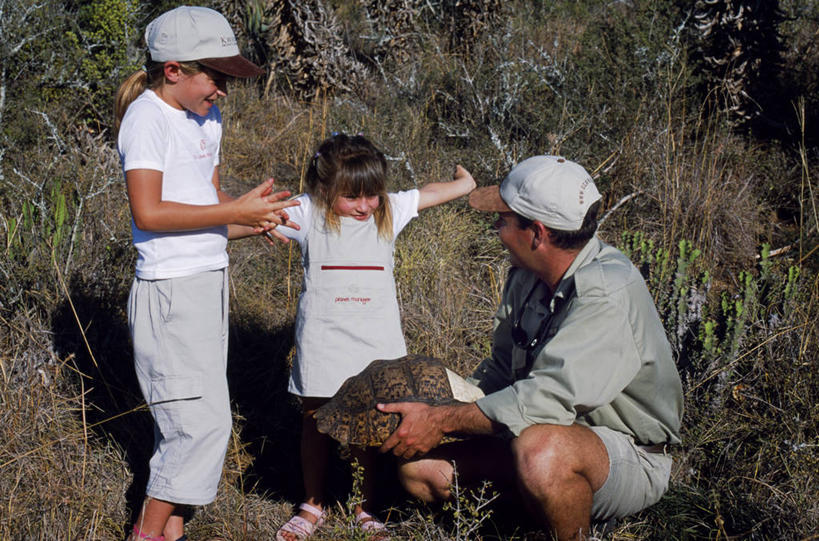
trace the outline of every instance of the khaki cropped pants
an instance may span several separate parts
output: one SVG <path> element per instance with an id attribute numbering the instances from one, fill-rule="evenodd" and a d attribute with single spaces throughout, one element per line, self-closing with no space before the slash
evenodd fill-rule
<path id="1" fill-rule="evenodd" d="M 226 373 L 228 334 L 228 299 L 227 268 L 178 278 L 158 280 L 134 279 L 128 303 L 129 325 L 133 341 L 136 373 L 144 397 L 155 421 L 154 450 L 150 463 L 150 475 L 146 492 L 148 496 L 174 503 L 195 505 L 211 503 L 215 498 L 231 429 L 231 416 Z"/>

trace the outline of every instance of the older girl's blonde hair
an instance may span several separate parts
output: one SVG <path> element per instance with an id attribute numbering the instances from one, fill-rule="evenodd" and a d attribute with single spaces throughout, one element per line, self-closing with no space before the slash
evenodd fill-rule
<path id="1" fill-rule="evenodd" d="M 148 60 L 145 68 L 137 71 L 130 75 L 119 87 L 115 97 L 114 107 L 115 123 L 115 131 L 118 131 L 122 120 L 129 105 L 147 88 L 154 90 L 158 89 L 165 83 L 164 70 L 164 62 L 155 62 Z M 179 62 L 181 71 L 187 75 L 194 75 L 204 70 L 203 66 L 194 60 L 187 62 Z"/>

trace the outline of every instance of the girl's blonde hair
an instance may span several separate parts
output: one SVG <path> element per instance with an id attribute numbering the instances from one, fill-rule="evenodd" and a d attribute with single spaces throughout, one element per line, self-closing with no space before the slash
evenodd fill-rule
<path id="1" fill-rule="evenodd" d="M 129 105 L 147 88 L 154 90 L 161 87 L 165 83 L 164 70 L 164 62 L 155 62 L 148 60 L 145 68 L 135 72 L 126 79 L 120 86 L 117 91 L 114 104 L 115 124 L 115 131 L 118 132 L 122 120 Z M 179 62 L 181 71 L 187 75 L 194 75 L 204 69 L 197 61 Z"/>
<path id="2" fill-rule="evenodd" d="M 335 134 L 321 143 L 308 169 L 306 177 L 307 191 L 319 208 L 323 210 L 326 223 L 330 229 L 336 232 L 340 231 L 340 218 L 332 209 L 338 197 L 346 195 L 361 196 L 379 196 L 379 205 L 373 214 L 379 237 L 388 241 L 393 239 L 393 226 L 390 202 L 386 191 L 387 165 L 384 155 L 366 138 L 360 135 Z"/>

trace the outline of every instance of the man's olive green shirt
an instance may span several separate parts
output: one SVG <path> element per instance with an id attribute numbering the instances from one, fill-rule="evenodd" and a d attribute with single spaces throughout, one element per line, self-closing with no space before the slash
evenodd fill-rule
<path id="1" fill-rule="evenodd" d="M 487 418 L 505 425 L 514 437 L 531 424 L 545 424 L 605 426 L 632 436 L 638 444 L 679 443 L 683 400 L 680 378 L 654 302 L 640 273 L 624 254 L 594 236 L 578 254 L 551 297 L 547 286 L 528 270 L 517 268 L 511 270 L 495 320 L 492 357 L 482 362 L 473 376 L 487 395 L 476 403 Z M 518 321 L 520 330 L 517 342 L 526 346 L 537 336 L 538 342 L 528 351 L 514 340 L 512 330 Z"/>

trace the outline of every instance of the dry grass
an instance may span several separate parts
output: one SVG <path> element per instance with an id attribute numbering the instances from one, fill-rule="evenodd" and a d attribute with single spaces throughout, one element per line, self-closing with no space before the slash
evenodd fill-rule
<path id="1" fill-rule="evenodd" d="M 78 382 L 76 364 L 71 356 L 60 358 L 49 347 L 35 348 L 24 329 L 28 321 L 19 318 L 14 322 L 4 321 L 12 329 L 11 334 L 3 337 L 2 346 L 7 353 L 1 360 L 3 377 L 1 396 L 2 428 L 0 454 L 0 503 L 5 511 L 0 519 L 0 539 L 51 539 L 100 539 L 111 538 L 112 526 L 117 527 L 126 517 L 125 495 L 130 482 L 122 451 L 99 433 L 84 414 L 89 406 L 86 390 L 73 384 Z M 25 353 L 19 349 L 25 343 Z"/>

